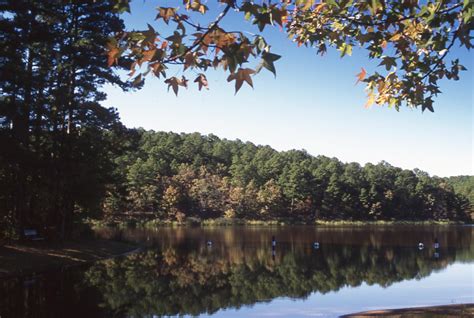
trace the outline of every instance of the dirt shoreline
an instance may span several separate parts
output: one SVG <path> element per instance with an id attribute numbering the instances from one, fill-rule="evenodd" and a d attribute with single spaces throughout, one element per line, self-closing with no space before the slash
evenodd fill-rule
<path id="1" fill-rule="evenodd" d="M 340 316 L 342 318 L 376 317 L 404 318 L 413 317 L 474 317 L 474 304 L 464 304 L 448 305 L 425 307 L 421 307 L 397 309 L 376 310 L 356 313 Z"/>
<path id="2" fill-rule="evenodd" d="M 102 259 L 114 257 L 131 252 L 137 249 L 139 246 L 127 243 L 104 240 L 81 240 L 59 243 L 39 242 L 6 244 L 0 247 L 0 278 L 21 276 L 38 273 L 51 270 L 65 266 L 71 266 L 84 264 Z"/>

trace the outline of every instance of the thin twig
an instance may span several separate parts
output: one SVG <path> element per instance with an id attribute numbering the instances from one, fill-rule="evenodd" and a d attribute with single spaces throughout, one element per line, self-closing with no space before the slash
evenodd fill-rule
<path id="1" fill-rule="evenodd" d="M 457 31 L 455 31 L 452 39 L 451 42 L 445 50 L 446 50 L 438 60 L 436 64 L 423 76 L 421 80 L 423 80 L 425 79 L 435 71 L 436 71 L 441 64 L 443 60 L 448 54 L 450 50 L 453 46 L 457 38 Z"/>
<path id="2" fill-rule="evenodd" d="M 187 48 L 184 52 L 168 59 L 163 61 L 162 64 L 168 63 L 174 61 L 179 58 L 184 56 L 191 51 L 201 44 L 205 37 L 208 35 L 218 27 L 218 23 L 223 19 L 230 9 L 232 7 L 228 4 L 224 10 L 223 10 L 212 24 L 199 40 L 191 46 Z"/>

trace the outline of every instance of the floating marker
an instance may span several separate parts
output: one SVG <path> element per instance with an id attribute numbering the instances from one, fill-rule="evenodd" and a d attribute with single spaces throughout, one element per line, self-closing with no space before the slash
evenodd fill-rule
<path id="1" fill-rule="evenodd" d="M 438 238 L 435 238 L 434 243 L 434 247 L 435 249 L 439 249 L 440 248 L 440 244 L 439 243 Z"/>

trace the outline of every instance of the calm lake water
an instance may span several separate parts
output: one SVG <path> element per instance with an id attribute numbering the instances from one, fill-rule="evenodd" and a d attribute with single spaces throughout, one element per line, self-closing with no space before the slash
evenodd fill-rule
<path id="1" fill-rule="evenodd" d="M 0 280 L 0 317 L 152 317 L 180 315 L 184 316 L 241 317 L 332 317 L 364 310 L 474 302 L 473 272 L 474 258 L 474 226 L 416 226 L 352 227 L 330 228 L 306 226 L 273 227 L 168 228 L 148 229 L 103 229 L 97 232 L 98 237 L 139 243 L 145 247 L 142 252 L 110 260 L 100 261 L 89 266 L 70 268 L 28 277 Z M 440 245 L 439 250 L 433 247 L 436 238 Z M 424 242 L 425 248 L 419 249 L 418 242 Z M 272 236 L 277 244 L 272 248 Z"/>

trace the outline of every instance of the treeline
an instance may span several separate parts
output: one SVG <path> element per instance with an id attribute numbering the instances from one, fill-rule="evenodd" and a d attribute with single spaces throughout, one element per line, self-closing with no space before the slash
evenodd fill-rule
<path id="1" fill-rule="evenodd" d="M 282 218 L 311 222 L 321 220 L 467 220 L 468 201 L 465 196 L 456 193 L 451 185 L 444 178 L 432 177 L 422 171 L 401 169 L 384 162 L 362 166 L 357 163 L 343 163 L 337 159 L 321 156 L 313 157 L 303 150 L 279 152 L 268 146 L 257 146 L 249 142 L 221 139 L 213 135 L 167 133 L 139 130 L 129 130 L 127 139 L 122 139 L 122 154 L 116 158 L 116 175 L 118 182 L 110 188 L 104 204 L 104 210 L 108 216 L 127 211 L 152 213 L 156 218 L 182 221 L 191 217 L 202 219 L 215 218 L 232 218 L 266 220 Z"/>
<path id="2" fill-rule="evenodd" d="M 464 196 L 467 197 L 471 204 L 471 211 L 474 206 L 474 176 L 470 176 L 464 175 L 466 176 L 455 176 L 447 178 L 447 182 L 452 186 L 455 192 Z"/>

